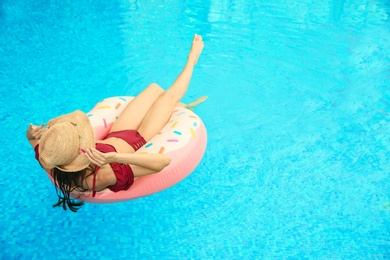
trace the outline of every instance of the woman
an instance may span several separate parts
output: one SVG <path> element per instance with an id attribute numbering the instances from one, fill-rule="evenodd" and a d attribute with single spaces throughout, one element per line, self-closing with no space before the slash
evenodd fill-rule
<path id="1" fill-rule="evenodd" d="M 134 178 L 159 172 L 170 163 L 170 158 L 163 154 L 133 154 L 160 131 L 168 121 L 175 106 L 186 106 L 179 102 L 186 92 L 192 76 L 193 70 L 202 51 L 204 44 L 201 36 L 195 34 L 186 65 L 171 87 L 166 91 L 156 84 L 152 84 L 130 102 L 113 125 L 108 135 L 102 140 L 94 140 L 92 127 L 86 115 L 82 111 L 77 111 L 48 121 L 47 127 L 30 125 L 26 135 L 36 154 L 37 159 L 45 170 L 50 171 L 54 180 L 59 201 L 53 206 L 61 206 L 66 210 L 66 204 L 72 211 L 76 211 L 83 203 L 71 199 L 70 195 L 71 191 L 92 191 L 94 197 L 96 192 L 108 188 L 115 192 L 128 189 L 134 183 Z M 192 109 L 198 104 L 204 101 L 207 97 L 203 97 L 187 105 L 187 108 Z"/>

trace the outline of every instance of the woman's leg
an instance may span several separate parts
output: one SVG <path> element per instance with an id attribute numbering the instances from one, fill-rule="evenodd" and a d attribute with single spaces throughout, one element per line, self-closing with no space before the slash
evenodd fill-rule
<path id="1" fill-rule="evenodd" d="M 139 127 L 143 119 L 153 104 L 157 99 L 160 96 L 165 92 L 158 84 L 152 83 L 138 95 L 129 103 L 115 122 L 111 128 L 110 133 L 112 132 L 130 129 L 135 131 Z"/>
<path id="2" fill-rule="evenodd" d="M 175 107 L 183 107 L 188 109 L 192 111 L 200 104 L 204 102 L 208 97 L 209 96 L 202 96 L 198 98 L 194 101 L 187 104 L 181 103 L 182 102 L 177 103 Z"/>
<path id="3" fill-rule="evenodd" d="M 148 141 L 160 131 L 169 119 L 176 104 L 179 102 L 186 92 L 192 76 L 194 66 L 195 66 L 203 48 L 203 41 L 201 36 L 195 35 L 193 40 L 192 45 L 188 59 L 186 64 L 182 71 L 173 84 L 166 92 L 157 98 L 157 99 L 150 109 L 146 114 L 144 119 L 141 123 L 140 127 L 138 128 L 138 132 L 143 136 L 146 141 Z"/>

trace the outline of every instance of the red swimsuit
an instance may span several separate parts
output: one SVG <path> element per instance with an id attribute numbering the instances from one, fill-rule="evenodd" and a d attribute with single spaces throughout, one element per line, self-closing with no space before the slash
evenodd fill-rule
<path id="1" fill-rule="evenodd" d="M 125 141 L 136 151 L 146 144 L 146 142 L 144 138 L 135 130 L 124 130 L 120 131 L 114 132 L 108 134 L 103 140 L 105 140 L 111 137 L 114 137 L 119 138 Z"/>
<path id="2" fill-rule="evenodd" d="M 116 163 L 114 162 L 115 163 L 110 163 L 110 167 L 111 167 L 117 179 L 117 180 L 116 184 L 106 187 L 113 191 L 113 192 L 117 192 L 121 190 L 127 190 L 133 184 L 134 180 L 134 175 L 132 170 L 130 166 L 127 164 Z M 96 143 L 96 149 L 101 152 L 104 153 L 112 152 L 116 152 L 115 148 L 112 146 L 108 144 Z M 96 182 L 97 171 L 101 168 L 97 166 L 95 169 L 94 173 L 92 191 L 92 196 L 94 197 L 96 193 L 96 188 L 95 190 Z"/>

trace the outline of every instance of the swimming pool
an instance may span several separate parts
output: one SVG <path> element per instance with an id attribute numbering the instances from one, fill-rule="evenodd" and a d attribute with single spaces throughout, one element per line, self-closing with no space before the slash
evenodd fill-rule
<path id="1" fill-rule="evenodd" d="M 21 3 L 5 0 L 0 6 L 0 43 L 1 135 L 4 140 L 0 183 L 2 212 L 0 253 L 3 259 L 66 259 L 70 258 L 123 259 L 266 259 L 274 258 L 357 259 L 390 258 L 390 253 L 390 178 L 390 90 L 390 6 L 387 0 L 307 1 L 209 1 L 198 3 L 190 1 L 76 1 L 36 1 L 26 0 Z M 107 205 L 86 204 L 77 214 L 50 206 L 57 201 L 54 189 L 36 162 L 24 135 L 29 122 L 38 124 L 58 115 L 78 109 L 89 111 L 97 101 L 109 96 L 136 94 L 153 81 L 167 89 L 184 63 L 193 33 L 204 36 L 205 46 L 185 101 L 208 94 L 209 100 L 196 109 L 208 128 L 208 146 L 204 157 L 197 169 L 184 181 L 165 191 L 139 200 Z"/>

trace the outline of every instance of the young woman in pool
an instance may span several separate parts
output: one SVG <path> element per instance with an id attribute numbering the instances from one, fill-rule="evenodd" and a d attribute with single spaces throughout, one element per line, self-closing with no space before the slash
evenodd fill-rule
<path id="1" fill-rule="evenodd" d="M 115 192 L 129 189 L 134 182 L 134 178 L 159 172 L 170 163 L 170 158 L 162 154 L 135 154 L 133 153 L 155 136 L 166 124 L 175 106 L 183 106 L 192 109 L 208 97 L 202 97 L 187 105 L 179 102 L 186 92 L 190 82 L 194 68 L 203 49 L 204 44 L 201 36 L 195 35 L 193 39 L 187 62 L 182 71 L 170 88 L 165 91 L 156 84 L 151 84 L 128 104 L 112 127 L 109 134 L 102 140 L 94 140 L 93 129 L 85 113 L 77 111 L 53 119 L 48 122 L 47 127 L 30 125 L 27 131 L 26 136 L 35 151 L 37 159 L 45 170 L 50 171 L 54 181 L 59 201 L 54 206 L 68 207 L 75 212 L 84 202 L 72 200 L 69 194 L 73 191 L 92 191 L 94 197 L 95 192 L 108 188 Z"/>

